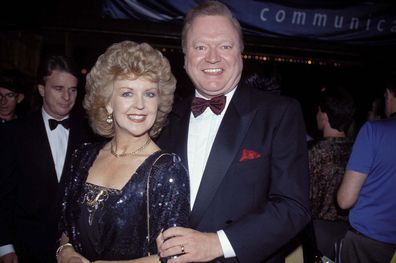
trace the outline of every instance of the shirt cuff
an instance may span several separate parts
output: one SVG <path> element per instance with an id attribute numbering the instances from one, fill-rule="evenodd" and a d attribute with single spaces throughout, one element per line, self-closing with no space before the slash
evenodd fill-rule
<path id="1" fill-rule="evenodd" d="M 220 243 L 224 256 L 224 258 L 227 258 L 236 257 L 236 256 L 235 252 L 224 231 L 222 230 L 218 230 L 217 233 Z"/>
<path id="2" fill-rule="evenodd" d="M 5 255 L 10 253 L 15 252 L 14 248 L 12 244 L 6 244 L 8 245 L 0 246 L 0 257 L 4 256 Z"/>

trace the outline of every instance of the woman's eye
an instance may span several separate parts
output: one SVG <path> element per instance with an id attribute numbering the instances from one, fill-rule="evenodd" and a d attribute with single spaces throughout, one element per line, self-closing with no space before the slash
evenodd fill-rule
<path id="1" fill-rule="evenodd" d="M 146 95 L 147 97 L 152 98 L 156 96 L 156 93 L 154 92 L 147 92 Z"/>
<path id="2" fill-rule="evenodd" d="M 133 95 L 132 92 L 124 92 L 120 95 L 122 95 L 122 97 L 131 97 Z"/>

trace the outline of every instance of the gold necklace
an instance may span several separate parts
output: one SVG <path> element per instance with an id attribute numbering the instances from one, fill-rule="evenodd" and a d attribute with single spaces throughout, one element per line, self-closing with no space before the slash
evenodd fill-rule
<path id="1" fill-rule="evenodd" d="M 141 152 L 142 151 L 150 144 L 151 140 L 150 136 L 149 139 L 140 147 L 136 150 L 132 152 L 126 153 L 126 152 L 118 154 L 117 155 L 116 150 L 113 149 L 113 144 L 111 140 L 110 144 L 111 142 L 111 148 L 110 150 L 111 154 L 117 158 L 121 157 L 130 156 L 134 156 Z"/>

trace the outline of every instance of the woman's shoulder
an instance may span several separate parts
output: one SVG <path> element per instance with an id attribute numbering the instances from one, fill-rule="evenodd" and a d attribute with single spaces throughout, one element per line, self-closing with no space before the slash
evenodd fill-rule
<path id="1" fill-rule="evenodd" d="M 153 165 L 168 164 L 182 164 L 182 162 L 181 158 L 177 154 L 163 150 L 161 150 L 156 152 L 152 155 L 153 161 Z"/>
<path id="2" fill-rule="evenodd" d="M 83 143 L 78 147 L 74 149 L 72 156 L 72 158 L 79 160 L 83 158 L 84 156 L 87 157 L 92 156 L 92 155 L 96 156 L 99 151 L 104 147 L 107 142 L 108 141 L 102 141 L 98 142 L 89 142 Z"/>
<path id="3" fill-rule="evenodd" d="M 177 174 L 178 177 L 185 175 L 187 178 L 187 170 L 184 165 L 181 158 L 176 154 L 168 151 L 160 150 L 151 156 L 152 160 L 151 165 L 151 169 L 157 174 L 161 174 L 163 178 L 164 177 L 172 176 L 176 174 Z"/>
<path id="4" fill-rule="evenodd" d="M 102 149 L 107 142 L 108 141 L 101 141 L 97 142 L 87 142 L 83 143 L 78 147 L 75 150 L 75 152 L 83 153 L 86 152 L 90 152 Z"/>

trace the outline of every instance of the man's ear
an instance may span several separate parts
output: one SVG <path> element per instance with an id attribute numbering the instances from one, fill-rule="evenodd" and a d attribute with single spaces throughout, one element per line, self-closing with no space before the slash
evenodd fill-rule
<path id="1" fill-rule="evenodd" d="M 39 93 L 43 98 L 45 93 L 45 89 L 44 85 L 40 84 L 38 84 L 38 89 Z"/>
<path id="2" fill-rule="evenodd" d="M 396 99 L 396 94 L 391 90 L 387 88 L 385 92 L 386 92 L 388 98 L 395 97 Z"/>
<path id="3" fill-rule="evenodd" d="M 322 111 L 319 105 L 318 110 L 318 111 L 320 115 L 320 121 L 323 122 L 328 122 L 328 117 L 327 113 Z"/>
<path id="4" fill-rule="evenodd" d="M 329 120 L 328 116 L 326 112 L 323 112 L 323 116 L 322 116 L 324 120 L 324 121 L 329 122 Z"/>
<path id="5" fill-rule="evenodd" d="M 24 94 L 20 93 L 19 92 L 17 99 L 17 103 L 21 103 L 22 102 L 24 98 Z"/>
<path id="6" fill-rule="evenodd" d="M 389 103 L 393 94 L 391 92 L 389 89 L 385 89 L 384 95 L 385 103 Z"/>

